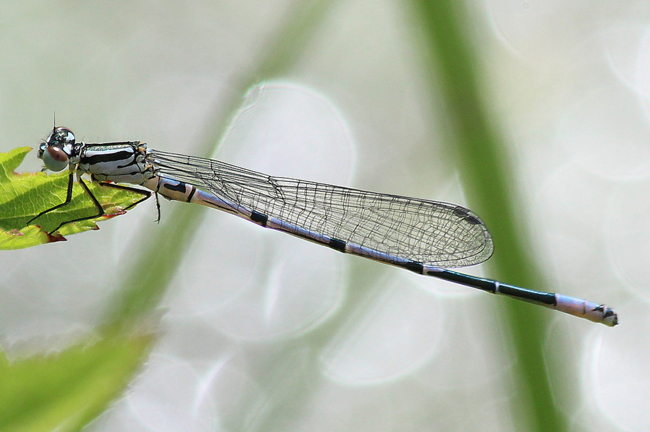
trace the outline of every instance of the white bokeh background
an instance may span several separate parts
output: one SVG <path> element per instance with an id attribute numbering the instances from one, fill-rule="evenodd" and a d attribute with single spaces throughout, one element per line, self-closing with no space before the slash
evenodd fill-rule
<path id="1" fill-rule="evenodd" d="M 281 77 L 253 77 L 261 84 L 245 95 L 238 86 L 242 76 L 272 48 L 268 42 L 302 4 L 289 1 L 190 2 L 102 1 L 3 2 L 0 14 L 0 151 L 37 143 L 48 134 L 53 115 L 85 142 L 142 140 L 159 149 L 192 154 L 215 126 L 210 123 L 229 108 L 222 103 L 239 97 L 242 105 L 215 157 L 262 172 L 466 204 L 458 173 L 447 153 L 436 91 L 427 85 L 409 12 L 401 2 L 373 1 L 332 2 L 318 21 L 297 63 Z M 511 414 L 518 399 L 510 372 L 517 361 L 500 318 L 499 298 L 334 252 L 215 211 L 207 212 L 161 306 L 160 338 L 144 368 L 117 403 L 87 428 L 91 431 L 264 431 L 516 430 Z M 650 431 L 650 318 L 650 227 L 650 5 L 640 1 L 538 1 L 468 0 L 472 38 L 485 73 L 484 92 L 509 151 L 521 214 L 540 266 L 553 290 L 615 306 L 622 324 L 613 329 L 554 313 L 547 331 L 547 364 L 555 399 L 571 430 Z M 38 248 L 0 253 L 0 346 L 12 357 L 57 350 L 93 332 L 133 258 L 147 253 L 151 265 L 142 272 L 156 271 L 156 252 L 138 248 L 157 229 L 155 204 L 149 201 L 126 215 L 101 224 L 101 229 Z M 33 154 L 21 170 L 41 169 Z M 162 203 L 163 217 L 181 203 Z"/>

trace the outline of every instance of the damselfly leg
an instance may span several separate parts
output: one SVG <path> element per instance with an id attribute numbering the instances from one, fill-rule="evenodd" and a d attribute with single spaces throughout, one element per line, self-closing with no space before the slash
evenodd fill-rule
<path id="1" fill-rule="evenodd" d="M 61 222 L 57 227 L 48 232 L 52 234 L 65 225 L 72 223 L 84 221 L 98 218 L 106 214 L 104 208 L 77 172 L 77 181 L 83 189 L 85 194 L 90 198 L 97 212 L 94 214 Z M 100 186 L 127 191 L 142 195 L 142 198 L 136 201 L 122 210 L 128 210 L 151 197 L 153 192 L 133 187 L 104 182 L 97 182 Z M 64 207 L 70 204 L 72 200 L 72 196 L 75 172 L 71 170 L 69 177 L 66 197 L 65 201 L 57 205 L 47 209 L 41 212 L 26 223 L 26 226 L 30 225 L 40 217 L 51 212 Z"/>

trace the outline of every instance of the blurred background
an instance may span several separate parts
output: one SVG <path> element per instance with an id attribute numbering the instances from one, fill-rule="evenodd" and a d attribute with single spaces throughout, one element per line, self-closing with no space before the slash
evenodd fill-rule
<path id="1" fill-rule="evenodd" d="M 650 322 L 644 310 L 649 307 L 650 209 L 650 4 L 639 1 L 467 1 L 446 11 L 429 9 L 428 2 L 355 1 L 345 2 L 291 1 L 113 1 L 3 2 L 0 20 L 0 151 L 40 144 L 56 121 L 85 142 L 142 140 L 152 148 L 219 159 L 266 173 L 463 204 L 481 215 L 495 236 L 494 262 L 466 270 L 470 273 L 604 303 L 617 309 L 622 324 L 611 328 L 343 254 L 261 228 L 224 213 L 161 201 L 162 222 L 157 225 L 154 200 L 65 242 L 0 253 L 0 346 L 11 364 L 103 340 L 102 324 L 123 319 L 134 292 L 147 300 L 133 307 L 138 323 L 129 329 L 155 335 L 150 350 L 127 379 L 101 375 L 106 382 L 121 379 L 125 388 L 105 398 L 85 431 L 368 431 L 649 430 Z M 41 408 L 49 413 L 60 395 L 83 382 L 49 390 Z M 478 125 L 485 136 L 469 147 L 464 122 Z M 457 37 L 468 52 L 456 55 L 439 48 Z M 38 171 L 42 166 L 33 151 L 19 171 Z M 454 67 L 469 74 L 475 88 L 468 87 Z M 451 65 L 453 57 L 470 60 L 466 64 Z M 450 27 L 439 35 L 442 20 Z"/>

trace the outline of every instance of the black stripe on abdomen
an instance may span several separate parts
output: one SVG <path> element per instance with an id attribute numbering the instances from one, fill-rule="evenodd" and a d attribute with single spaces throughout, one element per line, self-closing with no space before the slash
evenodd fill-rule
<path id="1" fill-rule="evenodd" d="M 258 212 L 254 211 L 251 212 L 250 220 L 257 224 L 262 225 L 260 226 L 266 227 L 267 225 L 268 220 L 268 216 Z"/>
<path id="2" fill-rule="evenodd" d="M 346 249 L 346 244 L 348 244 L 344 241 L 339 239 L 331 238 L 328 243 L 327 245 L 331 248 L 341 252 L 345 253 Z"/>
<path id="3" fill-rule="evenodd" d="M 424 274 L 424 267 L 422 263 L 414 261 L 407 261 L 409 262 L 401 263 L 397 263 L 396 265 L 419 274 Z"/>

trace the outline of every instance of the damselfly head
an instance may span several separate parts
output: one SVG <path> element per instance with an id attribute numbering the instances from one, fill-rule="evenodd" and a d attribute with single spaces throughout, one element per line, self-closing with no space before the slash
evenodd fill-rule
<path id="1" fill-rule="evenodd" d="M 68 166 L 70 157 L 71 157 L 75 146 L 75 137 L 72 131 L 64 127 L 55 127 L 45 142 L 40 145 L 37 156 L 43 160 L 46 169 L 57 172 L 63 170 Z"/>

